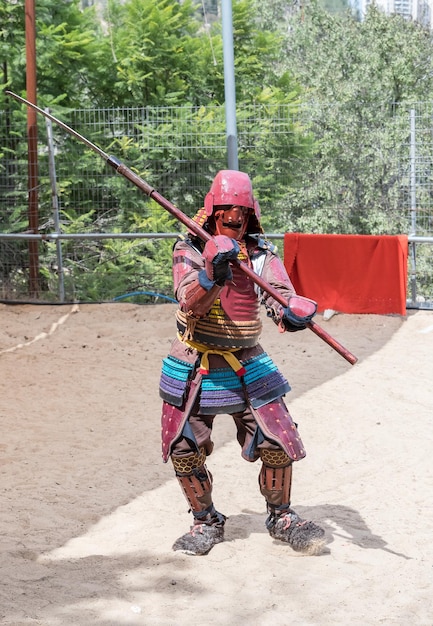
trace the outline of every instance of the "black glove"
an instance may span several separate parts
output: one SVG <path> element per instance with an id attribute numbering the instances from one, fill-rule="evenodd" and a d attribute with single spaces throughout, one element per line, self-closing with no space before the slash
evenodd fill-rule
<path id="1" fill-rule="evenodd" d="M 215 284 L 222 286 L 228 281 L 232 279 L 232 271 L 230 267 L 230 261 L 235 261 L 240 249 L 239 245 L 236 240 L 223 235 L 217 235 L 207 242 L 203 251 L 203 257 L 205 260 L 205 269 L 199 272 L 199 281 L 201 286 L 208 290 Z"/>
<path id="2" fill-rule="evenodd" d="M 317 303 L 305 297 L 294 295 L 289 298 L 288 305 L 287 307 L 281 307 L 280 312 L 280 327 L 285 331 L 294 332 L 305 329 L 308 322 L 312 320 L 317 311 Z"/>

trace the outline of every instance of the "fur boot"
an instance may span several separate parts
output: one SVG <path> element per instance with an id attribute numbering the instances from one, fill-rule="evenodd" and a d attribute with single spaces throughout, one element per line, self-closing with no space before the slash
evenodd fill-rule
<path id="1" fill-rule="evenodd" d="M 218 525 L 194 524 L 189 532 L 177 539 L 173 546 L 173 551 L 180 551 L 186 554 L 199 556 L 208 554 L 214 545 L 221 543 L 224 539 L 224 526 Z"/>
<path id="2" fill-rule="evenodd" d="M 178 538 L 171 548 L 175 551 L 180 551 L 186 554 L 199 556 L 207 554 L 215 544 L 221 543 L 224 539 L 224 525 L 227 517 L 220 513 L 212 505 L 205 510 L 199 513 L 194 513 L 194 523 L 189 532 Z"/>
<path id="3" fill-rule="evenodd" d="M 324 531 L 321 527 L 310 521 L 304 520 L 297 515 L 291 508 L 286 511 L 278 515 L 272 512 L 266 522 L 270 536 L 276 539 L 287 543 L 296 551 L 308 555 L 316 555 L 321 553 L 325 544 Z"/>

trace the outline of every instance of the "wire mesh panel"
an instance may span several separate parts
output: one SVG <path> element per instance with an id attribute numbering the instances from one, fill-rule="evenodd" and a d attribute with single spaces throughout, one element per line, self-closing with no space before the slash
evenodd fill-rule
<path id="1" fill-rule="evenodd" d="M 409 208 L 411 217 L 410 222 L 410 231 L 415 235 L 433 235 L 433 107 L 431 103 L 419 103 L 410 108 L 411 133 L 410 142 L 411 146 L 410 161 L 411 182 L 405 200 L 405 204 Z"/>
<path id="2" fill-rule="evenodd" d="M 345 109 L 343 104 L 297 106 L 289 105 L 250 106 L 238 111 L 237 134 L 240 169 L 250 174 L 260 203 L 265 230 L 272 233 L 299 232 L 366 234 L 408 234 L 423 238 L 433 238 L 432 175 L 432 108 L 430 103 L 388 107 Z M 163 235 L 185 230 L 166 211 L 106 164 L 95 152 L 54 124 L 50 140 L 44 118 L 38 116 L 38 186 L 39 236 L 38 251 L 39 299 L 56 301 L 60 296 L 60 282 L 65 300 L 101 301 L 120 297 L 128 293 L 141 292 L 143 301 L 159 296 L 172 297 L 171 254 L 173 240 Z M 226 167 L 225 107 L 187 107 L 57 110 L 51 112 L 110 155 L 115 156 L 190 217 L 200 207 L 217 171 Z M 28 297 L 29 257 L 29 240 L 12 236 L 28 231 L 28 163 L 25 110 L 14 104 L 0 114 L 0 208 L 2 216 L 0 235 L 0 294 L 3 299 L 22 299 Z M 412 244 L 408 282 L 412 306 L 433 302 L 433 267 L 431 242 Z M 66 239 L 52 238 L 54 233 Z"/>

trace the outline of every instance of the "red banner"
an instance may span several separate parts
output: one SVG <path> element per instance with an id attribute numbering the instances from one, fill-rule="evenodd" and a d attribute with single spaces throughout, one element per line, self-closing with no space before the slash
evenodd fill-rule
<path id="1" fill-rule="evenodd" d="M 408 253 L 408 237 L 402 235 L 392 236 L 342 235 L 324 235 L 291 233 L 284 236 L 284 264 L 298 294 L 311 298 L 318 302 L 319 311 L 330 309 L 344 313 L 406 314 L 407 257 Z"/>

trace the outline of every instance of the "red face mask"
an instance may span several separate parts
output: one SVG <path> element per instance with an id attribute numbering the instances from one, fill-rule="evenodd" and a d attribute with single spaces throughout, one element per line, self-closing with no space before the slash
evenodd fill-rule
<path id="1" fill-rule="evenodd" d="M 214 213 L 215 222 L 217 235 L 224 235 L 238 241 L 242 240 L 246 230 L 249 218 L 250 208 L 234 205 L 232 206 L 216 207 Z"/>

